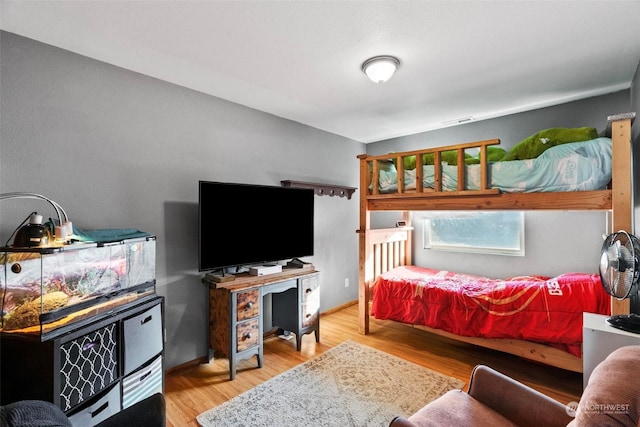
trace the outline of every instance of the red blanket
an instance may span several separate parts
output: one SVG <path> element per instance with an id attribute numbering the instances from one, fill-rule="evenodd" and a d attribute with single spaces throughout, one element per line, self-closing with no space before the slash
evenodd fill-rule
<path id="1" fill-rule="evenodd" d="M 552 278 L 537 276 L 518 277 L 502 280 L 411 266 L 394 268 L 378 278 L 373 288 L 372 314 L 378 319 L 389 319 L 406 323 L 423 325 L 463 336 L 518 339 L 537 342 L 562 348 L 581 358 L 582 326 L 583 311 L 608 315 L 610 311 L 610 298 L 603 289 L 598 274 L 568 273 Z"/>

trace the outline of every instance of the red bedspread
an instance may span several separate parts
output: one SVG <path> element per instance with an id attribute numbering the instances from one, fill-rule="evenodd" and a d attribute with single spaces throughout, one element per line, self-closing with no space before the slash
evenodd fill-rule
<path id="1" fill-rule="evenodd" d="M 518 277 L 502 280 L 411 266 L 404 266 L 393 269 L 378 278 L 373 288 L 372 314 L 378 319 L 389 319 L 406 323 L 423 325 L 463 336 L 518 339 L 537 342 L 562 348 L 581 358 L 582 326 L 583 312 L 610 314 L 610 298 L 603 289 L 598 274 L 568 273 L 552 278 L 537 276 Z"/>

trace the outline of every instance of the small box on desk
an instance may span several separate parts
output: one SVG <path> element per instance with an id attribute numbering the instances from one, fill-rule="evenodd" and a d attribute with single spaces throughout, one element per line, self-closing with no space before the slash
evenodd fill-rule
<path id="1" fill-rule="evenodd" d="M 250 268 L 249 273 L 250 275 L 257 276 L 282 272 L 282 266 L 277 264 L 271 264 L 269 265 L 255 266 Z"/>

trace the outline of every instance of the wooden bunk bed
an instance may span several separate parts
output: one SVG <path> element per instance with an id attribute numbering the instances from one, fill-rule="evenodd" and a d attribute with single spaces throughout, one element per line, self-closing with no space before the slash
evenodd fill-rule
<path id="1" fill-rule="evenodd" d="M 360 202 L 359 243 L 359 331 L 368 335 L 373 285 L 379 276 L 399 266 L 412 266 L 412 238 L 411 211 L 442 210 L 593 210 L 608 212 L 608 231 L 627 230 L 632 231 L 633 217 L 631 126 L 636 113 L 626 113 L 608 117 L 606 135 L 611 138 L 612 154 L 611 182 L 606 189 L 589 191 L 505 193 L 490 187 L 487 157 L 488 147 L 500 143 L 497 139 L 450 146 L 373 156 L 360 155 Z M 566 351 L 540 343 L 514 339 L 501 339 L 461 336 L 442 330 L 419 325 L 410 325 L 435 334 L 512 354 L 549 365 L 582 373 L 582 360 Z M 474 190 L 465 188 L 465 167 L 458 168 L 457 189 L 443 190 L 441 159 L 445 152 L 457 151 L 457 164 L 464 164 L 465 151 L 476 148 L 480 154 L 480 185 Z M 433 183 L 427 188 L 423 183 L 422 167 L 415 168 L 415 181 L 411 186 L 404 182 L 404 162 L 406 158 L 422 159 L 425 154 L 433 157 Z M 372 211 L 402 211 L 405 226 L 385 229 L 370 229 Z M 397 170 L 397 184 L 391 192 L 379 192 L 380 168 L 391 158 Z M 629 301 L 611 298 L 611 314 L 629 313 Z"/>

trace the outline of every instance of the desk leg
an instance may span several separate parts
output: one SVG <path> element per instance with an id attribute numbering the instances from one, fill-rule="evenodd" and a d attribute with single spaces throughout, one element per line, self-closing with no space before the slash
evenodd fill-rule
<path id="1" fill-rule="evenodd" d="M 231 355 L 229 358 L 229 366 L 230 380 L 234 380 L 236 376 L 237 365 L 237 361 L 235 355 Z"/>
<path id="2" fill-rule="evenodd" d="M 263 366 L 263 345 L 261 344 L 258 350 L 257 359 L 258 368 L 262 368 Z"/>

